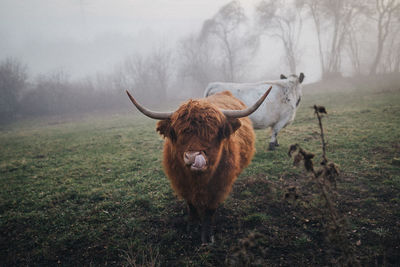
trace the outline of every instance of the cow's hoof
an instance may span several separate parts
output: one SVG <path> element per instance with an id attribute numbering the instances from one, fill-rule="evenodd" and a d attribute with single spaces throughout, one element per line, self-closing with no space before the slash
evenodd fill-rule
<path id="1" fill-rule="evenodd" d="M 275 150 L 275 146 L 276 146 L 275 142 L 270 142 L 269 145 L 269 149 L 267 150 L 274 151 Z"/>
<path id="2" fill-rule="evenodd" d="M 215 240 L 214 236 L 215 235 L 211 234 L 206 236 L 204 235 L 202 235 L 201 242 L 202 240 L 202 245 L 205 245 L 214 244 Z"/>
<path id="3" fill-rule="evenodd" d="M 214 242 L 214 235 L 212 227 L 211 227 L 208 225 L 203 225 L 202 228 L 201 234 L 201 238 L 202 244 L 213 244 Z"/>

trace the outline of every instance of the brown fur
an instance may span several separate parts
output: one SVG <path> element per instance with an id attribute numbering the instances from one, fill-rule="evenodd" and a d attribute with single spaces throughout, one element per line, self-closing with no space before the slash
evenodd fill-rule
<path id="1" fill-rule="evenodd" d="M 182 104 L 170 119 L 159 121 L 157 125 L 157 131 L 165 137 L 163 160 L 164 169 L 176 194 L 195 207 L 201 218 L 207 210 L 215 210 L 220 203 L 224 201 L 231 190 L 233 184 L 239 174 L 250 162 L 255 151 L 254 146 L 255 136 L 250 119 L 246 118 L 234 119 L 227 119 L 219 109 L 243 109 L 247 107 L 240 101 L 233 97 L 231 93 L 226 91 L 206 98 L 190 100 Z M 202 172 L 191 171 L 189 166 L 184 165 L 183 156 L 186 151 L 204 151 L 208 168 Z"/>

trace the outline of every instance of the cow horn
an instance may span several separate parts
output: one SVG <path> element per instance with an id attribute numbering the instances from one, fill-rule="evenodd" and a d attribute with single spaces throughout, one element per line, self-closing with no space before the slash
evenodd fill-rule
<path id="1" fill-rule="evenodd" d="M 259 106 L 261 105 L 272 89 L 272 85 L 257 102 L 252 106 L 247 108 L 243 110 L 221 110 L 226 117 L 231 118 L 239 118 L 248 116 L 258 109 Z"/>
<path id="2" fill-rule="evenodd" d="M 173 112 L 156 112 L 148 109 L 139 104 L 131 95 L 128 91 L 127 89 L 126 92 L 128 95 L 128 96 L 132 102 L 137 108 L 137 109 L 145 115 L 153 119 L 164 120 L 169 118 L 172 116 Z"/>

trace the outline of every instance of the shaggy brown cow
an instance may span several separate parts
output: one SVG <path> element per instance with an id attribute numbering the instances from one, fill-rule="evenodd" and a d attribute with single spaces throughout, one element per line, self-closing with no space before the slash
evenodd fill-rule
<path id="1" fill-rule="evenodd" d="M 199 218 L 202 226 L 201 235 L 202 242 L 206 243 L 213 240 L 211 229 L 211 224 L 214 212 L 218 206 L 227 196 L 231 190 L 232 185 L 240 173 L 250 162 L 254 153 L 255 136 L 250 119 L 246 117 L 257 109 L 267 96 L 271 89 L 271 87 L 253 106 L 248 108 L 228 91 L 216 94 L 203 99 L 189 100 L 181 105 L 175 112 L 165 113 L 150 111 L 142 106 L 126 91 L 134 105 L 144 114 L 154 119 L 161 119 L 157 125 L 157 131 L 165 137 L 163 160 L 164 169 L 176 194 L 187 202 L 190 222 Z"/>

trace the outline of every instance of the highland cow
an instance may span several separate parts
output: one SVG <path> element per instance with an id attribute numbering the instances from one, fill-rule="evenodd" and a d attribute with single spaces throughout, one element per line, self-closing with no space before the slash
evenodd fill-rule
<path id="1" fill-rule="evenodd" d="M 157 124 L 157 130 L 165 139 L 163 154 L 163 167 L 173 189 L 179 197 L 184 199 L 187 203 L 189 215 L 189 221 L 200 220 L 201 224 L 201 239 L 203 243 L 213 242 L 212 224 L 213 216 L 219 204 L 225 200 L 231 190 L 233 184 L 239 174 L 250 162 L 254 153 L 255 136 L 251 122 L 247 117 L 259 107 L 273 87 L 271 87 L 255 104 L 248 108 L 228 91 L 219 93 L 206 98 L 190 100 L 184 103 L 174 112 L 154 112 L 142 106 L 127 92 L 129 97 L 133 103 L 142 113 L 151 118 L 160 120 Z"/>

